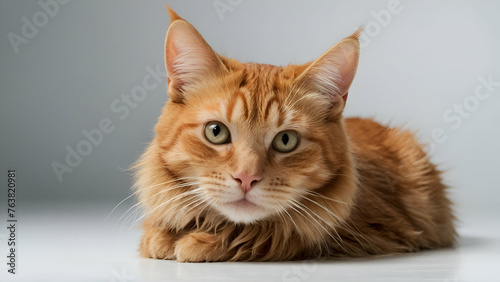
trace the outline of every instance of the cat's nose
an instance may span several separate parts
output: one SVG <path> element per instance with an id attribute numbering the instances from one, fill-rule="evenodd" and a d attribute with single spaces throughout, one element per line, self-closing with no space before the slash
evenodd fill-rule
<path id="1" fill-rule="evenodd" d="M 250 175 L 243 173 L 238 173 L 234 175 L 233 174 L 233 178 L 239 183 L 240 187 L 244 193 L 246 193 L 253 187 L 251 186 L 260 180 L 261 180 L 261 177 L 257 175 Z"/>

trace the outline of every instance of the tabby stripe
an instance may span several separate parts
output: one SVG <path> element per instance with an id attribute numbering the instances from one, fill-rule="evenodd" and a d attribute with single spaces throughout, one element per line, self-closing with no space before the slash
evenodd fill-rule
<path id="1" fill-rule="evenodd" d="M 250 96 L 250 101 L 254 102 L 254 103 L 250 108 L 251 112 L 249 112 L 249 116 L 247 116 L 247 119 L 251 121 L 256 121 L 258 118 L 259 108 L 263 108 L 259 106 L 256 105 L 258 104 L 257 99 L 257 95 L 253 93 L 251 93 Z"/>
<path id="2" fill-rule="evenodd" d="M 290 156 L 285 157 L 283 160 L 287 167 L 295 167 L 299 168 L 303 166 L 304 163 L 308 163 L 309 159 L 314 159 L 317 155 L 314 151 L 310 149 L 306 149 L 306 150 L 296 153 Z"/>
<path id="3" fill-rule="evenodd" d="M 167 144 L 166 145 L 162 144 L 160 145 L 160 149 L 161 148 L 167 152 L 172 148 L 173 148 L 176 143 L 177 143 L 179 137 L 184 130 L 193 128 L 199 126 L 199 124 L 195 123 L 186 123 L 179 126 L 178 126 L 177 130 L 173 136 L 174 136 L 173 140 Z"/>
<path id="4" fill-rule="evenodd" d="M 246 101 L 244 93 L 240 90 L 236 93 L 237 94 L 232 96 L 230 101 L 229 102 L 227 110 L 227 119 L 230 123 L 231 121 L 231 119 L 235 105 L 236 105 L 238 97 L 239 98 L 241 98 L 243 103 L 243 113 L 246 119 L 247 117 L 248 119 L 248 108 L 247 101 Z"/>
<path id="5" fill-rule="evenodd" d="M 281 110 L 279 111 L 278 122 L 277 127 L 281 127 L 283 125 L 285 118 L 284 113 L 285 112 Z"/>
<path id="6" fill-rule="evenodd" d="M 268 120 L 267 119 L 269 115 L 269 113 L 271 109 L 272 104 L 275 103 L 279 103 L 279 102 L 276 96 L 273 96 L 268 102 L 264 111 L 264 120 Z"/>
<path id="7" fill-rule="evenodd" d="M 174 180 L 179 183 L 183 184 L 187 183 L 183 180 L 185 179 L 180 179 L 181 177 L 169 168 L 170 166 L 162 156 L 162 154 L 160 153 L 158 153 L 159 158 L 162 164 L 163 164 L 163 168 L 166 173 L 167 174 Z"/>
<path id="8" fill-rule="evenodd" d="M 239 88 L 242 88 L 246 86 L 247 82 L 247 74 L 245 71 L 242 76 L 241 82 L 240 83 Z"/>
<path id="9" fill-rule="evenodd" d="M 210 159 L 216 157 L 219 153 L 214 149 L 206 145 L 202 141 L 197 138 L 191 138 L 186 140 L 186 146 L 190 153 L 192 157 L 195 157 L 202 160 Z"/>

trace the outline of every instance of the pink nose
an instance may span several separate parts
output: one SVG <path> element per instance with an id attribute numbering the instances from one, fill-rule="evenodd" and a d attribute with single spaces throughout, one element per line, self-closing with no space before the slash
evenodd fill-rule
<path id="1" fill-rule="evenodd" d="M 233 177 L 240 185 L 240 187 L 244 193 L 246 193 L 252 188 L 252 184 L 256 183 L 257 182 L 261 179 L 261 177 L 257 175 L 248 175 L 244 173 L 238 173 L 233 176 Z"/>

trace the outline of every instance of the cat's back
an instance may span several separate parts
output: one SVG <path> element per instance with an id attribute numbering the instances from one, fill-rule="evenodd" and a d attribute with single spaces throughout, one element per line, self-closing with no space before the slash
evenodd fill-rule
<path id="1" fill-rule="evenodd" d="M 397 127 L 390 127 L 384 126 L 370 119 L 358 118 L 349 118 L 345 120 L 345 129 L 348 136 L 350 147 L 355 158 L 358 169 L 365 182 L 371 182 L 373 188 L 385 190 L 388 189 L 411 189 L 416 186 L 419 186 L 422 181 L 440 182 L 441 180 L 435 166 L 431 163 L 421 144 L 417 141 L 414 135 L 411 131 L 402 129 Z"/>
<path id="2" fill-rule="evenodd" d="M 371 119 L 367 118 L 360 118 L 357 117 L 353 118 L 346 118 L 344 121 L 346 132 L 349 137 L 350 145 L 371 145 L 382 144 L 389 136 L 391 129 L 378 123 Z"/>
<path id="3" fill-rule="evenodd" d="M 415 138 L 412 132 L 395 127 L 388 127 L 380 124 L 371 119 L 361 118 L 347 118 L 345 121 L 345 129 L 349 139 L 350 146 L 356 156 L 367 160 L 378 161 L 380 165 L 388 166 L 393 165 L 399 166 L 406 162 L 409 164 L 416 160 L 427 161 L 427 157 L 421 146 Z"/>

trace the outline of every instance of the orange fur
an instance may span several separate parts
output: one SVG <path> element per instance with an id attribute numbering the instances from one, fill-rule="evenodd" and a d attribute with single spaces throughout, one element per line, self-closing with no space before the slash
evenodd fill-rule
<path id="1" fill-rule="evenodd" d="M 362 256 L 412 251 L 450 246 L 455 242 L 454 219 L 440 174 L 409 131 L 386 127 L 367 119 L 343 119 L 342 114 L 348 91 L 356 70 L 359 52 L 358 31 L 337 44 L 315 61 L 302 65 L 275 66 L 240 62 L 217 55 L 191 25 L 169 9 L 172 20 L 167 35 L 165 52 L 170 100 L 166 104 L 155 128 L 155 137 L 135 166 L 139 201 L 145 209 L 144 234 L 140 248 L 141 256 L 190 262 L 209 261 L 269 261 L 301 259 L 311 257 Z M 287 153 L 276 152 L 270 144 L 274 136 L 284 130 L 293 130 L 301 137 L 297 149 Z M 204 126 L 211 121 L 223 122 L 231 133 L 231 140 L 227 144 L 213 145 L 204 136 Z M 241 192 L 235 175 L 239 172 L 260 176 L 248 193 Z M 240 198 L 245 200 L 245 207 L 233 203 Z"/>

